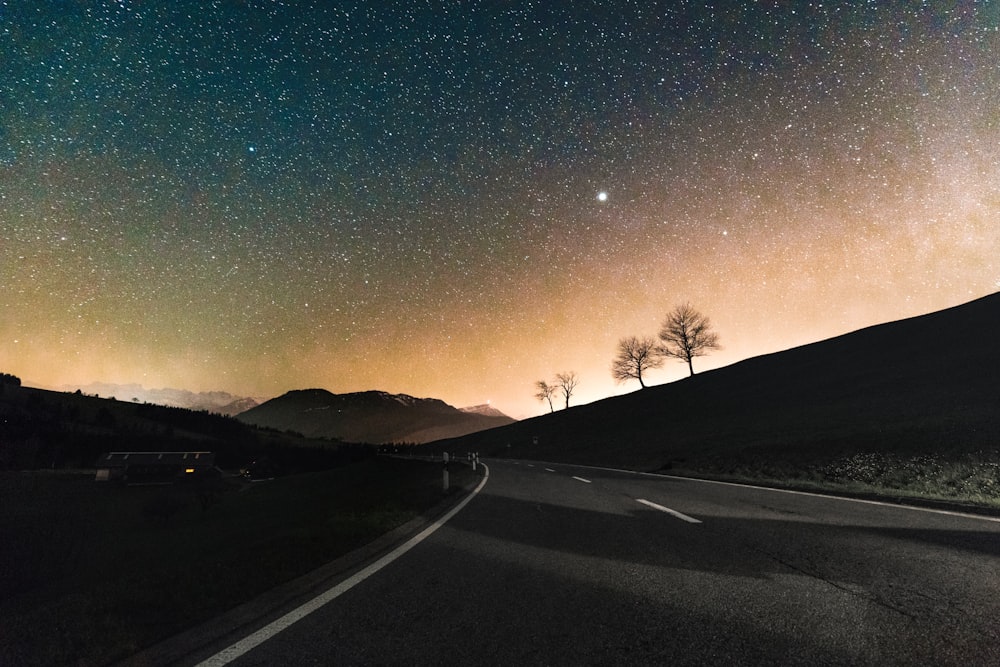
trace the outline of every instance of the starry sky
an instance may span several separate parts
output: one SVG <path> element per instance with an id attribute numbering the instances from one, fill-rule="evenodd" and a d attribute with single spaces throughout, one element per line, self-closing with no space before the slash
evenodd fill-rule
<path id="1" fill-rule="evenodd" d="M 635 390 L 638 383 L 615 385 L 609 368 L 620 337 L 656 334 L 668 309 L 686 300 L 710 317 L 724 349 L 695 361 L 696 371 L 968 301 L 1000 289 L 1000 2 L 431 1 L 373 2 L 0 0 L 0 368 L 37 387 L 100 381 L 272 397 L 291 389 L 320 387 L 339 392 L 375 389 L 441 399 L 458 407 L 488 402 L 517 418 L 548 411 L 534 396 L 534 382 L 571 369 L 580 376 L 574 404 Z M 683 378 L 687 367 L 673 360 L 646 379 L 651 385 Z"/>

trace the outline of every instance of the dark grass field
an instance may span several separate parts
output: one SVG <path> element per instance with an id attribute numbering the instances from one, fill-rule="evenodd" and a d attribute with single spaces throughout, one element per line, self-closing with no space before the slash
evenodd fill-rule
<path id="1" fill-rule="evenodd" d="M 220 480 L 213 503 L 204 510 L 193 488 L 154 486 L 127 487 L 93 482 L 93 472 L 0 472 L 0 665 L 97 665 L 110 663 L 223 612 L 370 541 L 434 506 L 443 499 L 440 463 L 378 458 L 331 470 L 248 484 L 235 478 Z M 473 473 L 461 465 L 452 474 L 453 487 L 470 481 Z"/>

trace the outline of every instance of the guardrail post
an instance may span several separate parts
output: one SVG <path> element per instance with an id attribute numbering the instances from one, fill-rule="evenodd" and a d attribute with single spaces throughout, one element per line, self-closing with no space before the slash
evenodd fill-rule
<path id="1" fill-rule="evenodd" d="M 449 471 L 449 455 L 446 451 L 443 454 L 443 489 L 446 493 L 450 488 Z"/>

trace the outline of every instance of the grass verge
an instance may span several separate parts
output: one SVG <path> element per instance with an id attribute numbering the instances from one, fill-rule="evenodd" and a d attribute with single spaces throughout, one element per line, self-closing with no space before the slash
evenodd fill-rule
<path id="1" fill-rule="evenodd" d="M 825 491 L 858 496 L 946 503 L 973 509 L 979 508 L 1000 512 L 1000 451 L 975 450 L 946 456 L 927 452 L 913 453 L 867 451 L 803 460 L 788 456 L 760 457 L 752 461 L 744 457 L 736 457 L 727 463 L 716 461 L 698 466 L 682 466 L 662 471 L 674 474 L 811 491 Z"/>
<path id="2" fill-rule="evenodd" d="M 206 620 L 352 550 L 428 510 L 442 500 L 440 463 L 378 458 L 324 472 L 300 475 L 252 484 L 227 479 L 205 510 L 194 490 L 182 487 L 121 487 L 94 483 L 92 473 L 0 473 L 0 665 L 98 665 L 113 662 Z M 472 473 L 462 466 L 452 474 L 452 486 L 462 485 Z"/>

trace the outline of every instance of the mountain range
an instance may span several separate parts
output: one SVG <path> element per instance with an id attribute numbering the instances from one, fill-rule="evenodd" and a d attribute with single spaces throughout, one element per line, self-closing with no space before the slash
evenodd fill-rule
<path id="1" fill-rule="evenodd" d="M 237 420 L 256 426 L 293 431 L 309 437 L 337 438 L 346 442 L 379 444 L 390 443 L 424 443 L 463 435 L 512 423 L 513 419 L 488 405 L 459 409 L 433 398 L 417 398 L 407 395 L 373 391 L 337 394 L 321 389 L 293 390 L 236 415 Z"/>
<path id="2" fill-rule="evenodd" d="M 146 389 L 141 384 L 120 384 L 95 382 L 85 385 L 64 385 L 57 388 L 58 391 L 69 392 L 80 391 L 85 394 L 106 397 L 114 397 L 118 400 L 140 403 L 145 403 L 196 410 L 202 410 L 230 416 L 243 412 L 259 404 L 259 400 L 253 398 L 237 396 L 223 391 L 199 392 L 169 388 Z"/>
<path id="3" fill-rule="evenodd" d="M 880 325 L 781 352 L 760 356 L 680 380 L 517 422 L 485 405 L 461 410 L 437 400 L 374 391 L 337 395 L 321 389 L 294 391 L 238 413 L 238 421 L 316 437 L 377 444 L 391 442 L 429 443 L 426 452 L 475 450 L 485 455 L 504 455 L 628 467 L 633 469 L 760 470 L 780 464 L 802 468 L 796 462 L 836 461 L 859 453 L 893 451 L 905 456 L 987 457 L 1000 456 L 1000 299 L 1000 292 L 948 309 Z M 116 417 L 124 404 L 155 401 L 223 413 L 233 396 L 224 392 L 159 394 L 145 391 L 138 385 L 90 385 L 72 388 L 118 398 L 110 415 Z M 33 402 L 10 406 L 6 422 L 27 424 L 21 433 L 30 445 L 32 425 L 71 418 L 79 410 L 83 420 L 105 429 L 95 407 L 87 411 L 56 396 L 37 395 L 51 413 L 31 418 Z M 194 403 L 192 396 L 210 401 Z"/>

